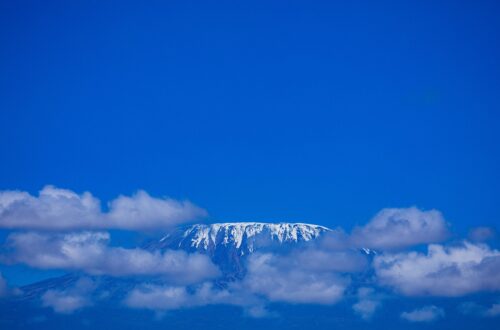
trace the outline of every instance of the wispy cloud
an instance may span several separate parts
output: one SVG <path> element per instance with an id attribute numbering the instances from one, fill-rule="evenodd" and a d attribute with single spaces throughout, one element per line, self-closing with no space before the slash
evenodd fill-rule
<path id="1" fill-rule="evenodd" d="M 78 310 L 93 304 L 91 296 L 92 291 L 95 289 L 95 283 L 91 280 L 87 278 L 81 278 L 72 286 L 68 288 L 60 290 L 52 289 L 45 292 L 41 298 L 43 306 L 52 308 L 55 312 L 65 314 L 70 314 Z"/>
<path id="2" fill-rule="evenodd" d="M 366 287 L 358 288 L 357 296 L 359 301 L 352 306 L 354 311 L 364 319 L 367 320 L 371 319 L 375 312 L 381 305 L 380 299 L 377 297 L 373 288 Z"/>
<path id="3" fill-rule="evenodd" d="M 490 306 L 486 306 L 479 304 L 475 302 L 467 302 L 460 304 L 459 309 L 463 314 L 468 315 L 473 315 L 483 317 L 496 317 L 500 316 L 500 302 L 494 303 Z"/>
<path id="4" fill-rule="evenodd" d="M 445 313 L 443 309 L 435 306 L 431 305 L 427 306 L 408 312 L 403 312 L 400 317 L 411 322 L 432 322 L 444 317 Z"/>

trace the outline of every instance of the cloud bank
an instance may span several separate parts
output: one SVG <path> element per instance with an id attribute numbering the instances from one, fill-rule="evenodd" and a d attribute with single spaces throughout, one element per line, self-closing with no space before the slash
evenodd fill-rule
<path id="1" fill-rule="evenodd" d="M 451 244 L 441 243 L 450 236 L 449 225 L 438 210 L 422 210 L 415 207 L 383 209 L 365 225 L 357 227 L 349 234 L 340 229 L 328 232 L 322 239 L 284 251 L 258 251 L 244 257 L 245 273 L 241 276 L 221 283 L 221 272 L 208 256 L 179 250 L 153 250 L 110 246 L 110 234 L 104 230 L 113 229 L 140 231 L 163 230 L 205 216 L 206 212 L 191 203 L 152 197 L 142 190 L 131 196 L 120 196 L 109 203 L 106 212 L 102 210 L 100 201 L 89 193 L 78 194 L 72 191 L 46 185 L 36 197 L 21 191 L 0 191 L 0 228 L 10 230 L 0 256 L 0 261 L 9 264 L 21 263 L 34 268 L 74 271 L 95 276 L 134 277 L 145 281 L 128 288 L 122 303 L 129 307 L 160 311 L 220 304 L 239 306 L 250 316 L 260 317 L 273 315 L 265 307 L 271 303 L 311 304 L 332 305 L 344 299 L 352 299 L 352 311 L 367 322 L 382 306 L 381 290 L 398 295 L 407 296 L 457 297 L 475 293 L 500 291 L 500 252 L 483 243 L 495 235 L 494 228 L 478 227 L 470 232 L 469 241 Z M 84 277 L 72 287 L 49 289 L 41 295 L 41 304 L 57 313 L 69 314 L 95 303 L 94 291 L 99 285 L 92 280 Z M 410 322 L 431 322 L 444 317 L 444 310 L 433 305 L 402 312 L 399 317 Z M 495 304 L 487 308 L 471 304 L 462 308 L 464 313 L 493 317 L 500 314 L 500 305 Z M 10 292 L 5 281 L 0 274 L 0 297 Z M 426 253 L 410 250 L 416 246 L 420 250 L 427 245 Z"/>
<path id="2" fill-rule="evenodd" d="M 0 191 L 0 228 L 11 229 L 50 230 L 100 230 L 104 229 L 143 230 L 163 229 L 198 219 L 207 215 L 206 211 L 187 201 L 178 201 L 166 198 L 154 198 L 144 191 L 139 191 L 131 196 L 120 196 L 110 202 L 108 212 L 102 212 L 100 201 L 87 191 L 80 195 L 70 190 L 62 189 L 51 186 L 46 186 L 40 191 L 38 196 L 33 196 L 26 192 L 18 191 Z"/>
<path id="3" fill-rule="evenodd" d="M 394 254 L 385 254 L 376 257 L 374 261 L 374 269 L 379 282 L 383 285 L 392 287 L 402 294 L 410 296 L 421 296 L 425 295 L 454 297 L 477 292 L 488 291 L 500 291 L 500 251 L 489 248 L 487 245 L 470 243 L 466 241 L 457 246 L 446 246 L 434 244 L 428 246 L 427 253 L 409 252 Z"/>
<path id="4" fill-rule="evenodd" d="M 23 263 L 32 267 L 44 269 L 58 269 L 80 271 L 95 275 L 128 276 L 159 276 L 175 283 L 192 283 L 219 276 L 219 270 L 210 260 L 207 256 L 195 253 L 191 254 L 181 250 L 151 251 L 140 249 L 129 249 L 108 246 L 109 234 L 104 232 L 84 232 L 64 234 L 30 233 L 12 233 L 7 240 L 7 245 L 12 252 L 3 257 L 10 263 Z"/>

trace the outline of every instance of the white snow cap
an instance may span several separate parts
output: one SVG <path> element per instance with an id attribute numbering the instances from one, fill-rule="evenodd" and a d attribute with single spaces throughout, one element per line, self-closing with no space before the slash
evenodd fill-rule
<path id="1" fill-rule="evenodd" d="M 307 241 L 318 238 L 322 234 L 331 230 L 325 227 L 317 225 L 301 223 L 274 223 L 252 222 L 237 222 L 233 223 L 197 224 L 187 229 L 184 233 L 184 238 L 192 240 L 190 246 L 198 248 L 202 248 L 206 249 L 210 246 L 222 244 L 226 246 L 231 245 L 240 250 L 245 239 L 247 247 L 251 252 L 253 249 L 253 242 L 259 236 L 267 236 L 272 240 L 280 243 L 299 242 Z"/>

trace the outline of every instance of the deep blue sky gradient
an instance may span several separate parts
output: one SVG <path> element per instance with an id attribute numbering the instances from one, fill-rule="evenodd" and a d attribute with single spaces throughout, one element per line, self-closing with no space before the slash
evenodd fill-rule
<path id="1" fill-rule="evenodd" d="M 301 221 L 348 228 L 364 223 L 381 208 L 415 206 L 440 209 L 459 235 L 476 225 L 495 225 L 499 220 L 500 174 L 500 93 L 500 3 L 496 1 L 220 1 L 135 1 L 0 1 L 0 189 L 21 189 L 35 193 L 46 183 L 81 192 L 88 190 L 104 201 L 143 188 L 153 195 L 186 198 L 207 209 L 214 221 Z"/>

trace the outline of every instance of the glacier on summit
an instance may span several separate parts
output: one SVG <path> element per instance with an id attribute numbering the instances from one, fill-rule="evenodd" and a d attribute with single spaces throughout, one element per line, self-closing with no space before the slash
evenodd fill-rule
<path id="1" fill-rule="evenodd" d="M 240 222 L 238 223 L 218 223 L 207 225 L 200 224 L 194 225 L 184 232 L 183 239 L 187 239 L 192 247 L 207 249 L 211 246 L 221 244 L 225 246 L 231 245 L 238 249 L 242 250 L 246 249 L 250 252 L 254 252 L 255 244 L 264 238 L 264 237 L 274 242 L 285 243 L 295 243 L 306 242 L 318 238 L 321 234 L 331 230 L 322 226 L 300 223 L 269 223 L 247 222 Z"/>
<path id="2" fill-rule="evenodd" d="M 172 232 L 158 240 L 150 242 L 144 246 L 150 250 L 180 249 L 191 253 L 195 252 L 208 255 L 216 265 L 220 267 L 224 274 L 232 276 L 241 277 L 244 272 L 244 261 L 245 257 L 257 251 L 272 249 L 278 249 L 282 251 L 317 239 L 332 230 L 324 226 L 302 223 L 275 223 L 253 222 L 235 222 L 229 223 L 197 224 Z"/>

